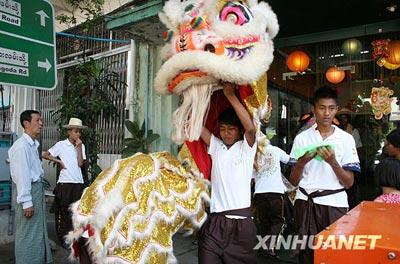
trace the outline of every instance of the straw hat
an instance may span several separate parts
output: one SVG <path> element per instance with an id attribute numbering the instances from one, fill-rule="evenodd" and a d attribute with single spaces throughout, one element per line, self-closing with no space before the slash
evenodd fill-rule
<path id="1" fill-rule="evenodd" d="M 63 127 L 69 129 L 75 128 L 82 129 L 87 128 L 87 126 L 82 125 L 82 120 L 81 120 L 77 118 L 70 118 L 68 125 L 64 125 Z"/>
<path id="2" fill-rule="evenodd" d="M 356 113 L 347 108 L 343 107 L 343 108 L 339 110 L 336 114 L 338 116 L 345 114 L 349 115 L 353 115 L 356 114 Z"/>

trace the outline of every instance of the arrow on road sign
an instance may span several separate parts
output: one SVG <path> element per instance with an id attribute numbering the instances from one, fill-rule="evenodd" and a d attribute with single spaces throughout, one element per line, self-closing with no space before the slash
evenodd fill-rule
<path id="1" fill-rule="evenodd" d="M 41 26 L 45 27 L 45 22 L 46 24 L 45 19 L 50 17 L 42 10 L 39 11 L 34 14 L 36 14 L 40 16 L 40 22 Z"/>
<path id="2" fill-rule="evenodd" d="M 45 62 L 41 61 L 38 61 L 37 66 L 38 64 L 38 67 L 46 69 L 46 73 L 47 72 L 51 69 L 51 65 L 48 60 L 47 57 Z"/>

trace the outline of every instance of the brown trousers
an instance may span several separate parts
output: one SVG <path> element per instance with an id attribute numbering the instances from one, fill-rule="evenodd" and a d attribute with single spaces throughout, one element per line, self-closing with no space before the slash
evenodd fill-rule
<path id="1" fill-rule="evenodd" d="M 259 228 L 259 234 L 263 237 L 267 235 L 279 235 L 282 231 L 283 226 L 285 221 L 283 213 L 284 209 L 283 194 L 277 193 L 257 193 L 254 197 L 254 201 L 256 208 L 257 219 L 260 225 Z M 269 239 L 266 243 L 269 247 Z"/>
<path id="2" fill-rule="evenodd" d="M 327 206 L 323 205 L 315 204 L 312 205 L 312 215 L 307 215 L 308 201 L 297 199 L 295 202 L 294 211 L 296 223 L 296 227 L 299 235 L 315 235 L 322 231 L 342 216 L 347 212 L 347 208 Z M 314 264 L 314 254 L 313 250 L 307 248 L 299 252 L 299 264 Z M 306 221 L 304 220 L 308 218 L 309 226 L 305 226 Z"/>
<path id="3" fill-rule="evenodd" d="M 57 208 L 60 212 L 61 219 L 59 223 L 60 225 L 60 231 L 59 238 L 62 243 L 64 242 L 64 238 L 73 227 L 72 224 L 72 215 L 69 209 L 70 205 L 80 199 L 83 191 L 83 184 L 77 183 L 58 183 L 54 192 L 55 194 L 55 200 Z"/>
<path id="4" fill-rule="evenodd" d="M 211 213 L 199 232 L 199 242 L 198 255 L 200 264 L 240 264 L 256 264 L 257 262 L 256 256 L 254 248 L 257 243 L 256 232 L 256 228 L 251 215 L 250 208 L 227 211 L 220 213 Z M 246 216 L 246 219 L 235 219 L 227 218 L 226 215 L 233 215 Z"/>

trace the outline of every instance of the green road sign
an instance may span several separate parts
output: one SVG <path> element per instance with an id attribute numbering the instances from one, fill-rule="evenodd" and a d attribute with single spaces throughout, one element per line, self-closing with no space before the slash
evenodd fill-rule
<path id="1" fill-rule="evenodd" d="M 52 5 L 45 0 L 0 0 L 0 84 L 17 85 L 40 89 L 51 89 L 55 88 L 57 83 L 56 72 L 55 40 L 54 25 L 54 13 Z"/>

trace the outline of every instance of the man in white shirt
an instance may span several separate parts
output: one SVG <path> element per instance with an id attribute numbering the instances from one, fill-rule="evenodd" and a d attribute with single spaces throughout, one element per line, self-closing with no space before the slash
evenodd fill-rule
<path id="1" fill-rule="evenodd" d="M 296 164 L 292 169 L 290 177 L 290 182 L 295 186 L 300 186 L 296 193 L 295 210 L 295 216 L 297 229 L 299 235 L 315 235 L 331 224 L 347 212 L 348 206 L 347 196 L 345 190 L 351 187 L 354 181 L 354 172 L 360 172 L 360 166 L 354 139 L 351 135 L 331 123 L 338 110 L 336 91 L 329 87 L 321 87 L 314 93 L 313 110 L 316 120 L 316 124 L 296 136 L 291 153 L 291 157 L 295 157 L 295 154 L 298 149 L 314 145 L 325 144 L 313 150 L 306 152 L 303 156 L 299 158 Z M 300 251 L 299 263 L 313 263 L 313 251 L 309 249 Z"/>
<path id="2" fill-rule="evenodd" d="M 230 263 L 241 263 L 252 264 L 257 262 L 255 253 L 253 249 L 256 244 L 256 228 L 252 219 L 250 210 L 251 198 L 251 190 L 250 186 L 252 175 L 253 165 L 257 147 L 255 141 L 255 128 L 249 114 L 236 96 L 234 85 L 225 83 L 223 92 L 233 107 L 224 111 L 219 115 L 218 120 L 220 139 L 211 134 L 205 127 L 200 137 L 209 147 L 208 152 L 212 157 L 211 180 L 211 196 L 210 215 L 199 232 L 199 263 L 205 264 Z"/>
<path id="3" fill-rule="evenodd" d="M 52 254 L 49 244 L 47 229 L 46 205 L 45 203 L 43 183 L 42 184 L 43 170 L 38 151 L 39 143 L 37 139 L 40 135 L 43 124 L 41 116 L 39 112 L 34 110 L 27 110 L 20 114 L 20 122 L 24 129 L 24 133 L 12 146 L 8 152 L 10 163 L 10 173 L 17 192 L 17 196 L 15 208 L 15 258 L 16 264 L 23 264 L 30 263 L 34 264 L 53 263 Z"/>
<path id="4" fill-rule="evenodd" d="M 81 168 L 83 165 L 86 158 L 85 151 L 85 147 L 80 138 L 81 136 L 81 130 L 87 126 L 83 126 L 81 120 L 77 118 L 71 118 L 68 125 L 63 126 L 68 129 L 68 138 L 58 142 L 52 147 L 49 150 L 42 153 L 43 158 L 59 164 L 61 169 L 57 184 L 55 191 L 56 206 L 60 211 L 61 220 L 60 223 L 60 236 L 59 238 L 63 244 L 63 247 L 69 247 L 64 242 L 64 237 L 72 228 L 72 217 L 69 208 L 71 204 L 80 199 L 83 191 L 84 182 Z"/>
<path id="5" fill-rule="evenodd" d="M 284 198 L 284 194 L 286 191 L 286 187 L 282 179 L 281 168 L 280 164 L 281 162 L 286 164 L 295 162 L 286 152 L 279 148 L 270 144 L 268 144 L 266 148 L 265 159 L 266 163 L 263 170 L 256 173 L 254 178 L 255 182 L 254 200 L 256 208 L 257 217 L 260 224 L 260 234 L 263 238 L 267 235 L 276 236 L 280 234 L 282 230 L 285 221 L 284 216 L 284 206 L 283 202 Z M 267 252 L 269 255 L 275 257 L 276 253 L 274 248 L 269 248 Z M 269 240 L 267 240 L 265 244 L 269 246 Z"/>

